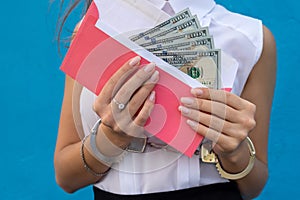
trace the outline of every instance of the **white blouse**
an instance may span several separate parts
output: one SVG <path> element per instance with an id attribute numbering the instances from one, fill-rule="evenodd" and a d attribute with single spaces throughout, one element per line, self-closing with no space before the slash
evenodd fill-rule
<path id="1" fill-rule="evenodd" d="M 219 176 L 214 164 L 205 164 L 200 162 L 199 156 L 194 155 L 192 159 L 173 151 L 151 147 L 149 146 L 144 153 L 128 153 L 122 162 L 114 165 L 108 175 L 99 183 L 95 184 L 96 187 L 109 192 L 120 194 L 139 194 L 170 191 L 200 186 L 215 183 L 224 182 L 229 181 Z M 200 22 L 201 26 L 208 26 L 210 34 L 214 36 L 215 47 L 220 49 L 237 61 L 238 65 L 238 71 L 233 85 L 232 92 L 240 96 L 247 79 L 253 67 L 260 57 L 262 49 L 262 24 L 260 20 L 255 19 L 228 11 L 223 7 L 215 3 L 214 0 L 168 0 L 176 13 L 188 7 L 189 7 L 192 13 L 197 15 Z M 83 131 L 85 135 L 88 135 L 93 125 L 99 117 L 93 112 L 92 107 L 96 96 L 84 87 L 80 96 L 80 118 Z M 165 0 L 147 0 L 160 9 L 164 4 Z M 123 14 L 119 13 L 120 17 Z"/>

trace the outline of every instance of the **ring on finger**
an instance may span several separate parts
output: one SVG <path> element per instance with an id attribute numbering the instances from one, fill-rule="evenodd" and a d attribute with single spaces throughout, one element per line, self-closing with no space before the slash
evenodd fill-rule
<path id="1" fill-rule="evenodd" d="M 113 102 L 117 105 L 119 110 L 123 110 L 125 108 L 125 104 L 119 102 L 114 98 L 113 97 L 112 102 Z"/>

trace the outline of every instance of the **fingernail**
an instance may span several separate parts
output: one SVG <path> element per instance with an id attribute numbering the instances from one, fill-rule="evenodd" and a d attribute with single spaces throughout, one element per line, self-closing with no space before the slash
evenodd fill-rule
<path id="1" fill-rule="evenodd" d="M 187 124 L 194 128 L 197 127 L 198 123 L 196 123 L 196 122 L 191 120 L 187 120 Z"/>
<path id="2" fill-rule="evenodd" d="M 156 95 L 155 91 L 152 91 L 149 97 L 149 100 L 153 102 L 155 101 L 155 93 Z"/>
<path id="3" fill-rule="evenodd" d="M 182 97 L 181 99 L 181 103 L 185 104 L 189 104 L 189 105 L 194 103 L 194 99 L 187 97 Z"/>
<path id="4" fill-rule="evenodd" d="M 198 88 L 193 88 L 191 91 L 192 93 L 198 96 L 201 96 L 203 94 L 203 90 Z"/>
<path id="5" fill-rule="evenodd" d="M 183 106 L 179 106 L 179 111 L 180 111 L 184 114 L 189 114 L 190 113 L 190 109 L 187 108 Z"/>
<path id="6" fill-rule="evenodd" d="M 148 73 L 152 71 L 155 67 L 155 63 L 151 63 L 149 64 L 144 67 L 144 71 Z"/>
<path id="7" fill-rule="evenodd" d="M 157 82 L 157 81 L 159 77 L 159 72 L 157 71 L 155 71 L 151 77 L 151 79 L 150 77 L 151 82 Z"/>
<path id="8" fill-rule="evenodd" d="M 141 59 L 141 57 L 139 56 L 137 56 L 132 59 L 131 60 L 129 63 L 129 65 L 133 67 L 139 64 L 139 63 Z"/>

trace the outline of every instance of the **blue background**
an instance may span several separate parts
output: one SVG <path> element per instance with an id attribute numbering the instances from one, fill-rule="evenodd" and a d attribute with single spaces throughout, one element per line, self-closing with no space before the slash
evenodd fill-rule
<path id="1" fill-rule="evenodd" d="M 71 195 L 63 192 L 55 183 L 53 161 L 53 155 L 57 133 L 61 102 L 63 94 L 64 75 L 59 69 L 62 58 L 58 56 L 55 38 L 55 27 L 58 14 L 58 2 L 54 2 L 51 7 L 48 1 L 26 0 L 28 1 L 15 0 L 17 1 L 2 1 L 0 11 L 1 20 L 0 24 L 1 52 L 0 81 L 1 91 L 0 106 L 2 138 L 0 148 L 0 173 L 1 177 L 0 188 L 0 199 L 21 199 L 25 200 L 38 199 L 93 199 L 90 186 Z M 269 163 L 270 175 L 269 180 L 262 194 L 258 199 L 283 199 L 287 196 L 296 197 L 300 195 L 300 191 L 297 187 L 300 176 L 298 171 L 299 167 L 298 154 L 300 150 L 298 143 L 300 136 L 297 129 L 300 121 L 298 116 L 299 108 L 299 58 L 299 43 L 300 27 L 299 1 L 293 0 L 288 1 L 274 0 L 217 0 L 231 10 L 262 19 L 264 23 L 273 33 L 277 41 L 278 59 L 277 82 L 270 126 L 269 155 Z M 72 30 L 74 25 L 79 18 L 80 9 L 71 18 L 66 28 Z M 71 34 L 66 31 L 64 35 Z"/>

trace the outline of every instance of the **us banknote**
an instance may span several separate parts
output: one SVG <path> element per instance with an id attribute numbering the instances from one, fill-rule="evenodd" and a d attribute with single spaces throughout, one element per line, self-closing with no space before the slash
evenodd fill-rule
<path id="1" fill-rule="evenodd" d="M 161 59 L 177 68 L 183 72 L 189 75 L 193 78 L 197 80 L 209 88 L 216 89 L 220 88 L 220 67 L 221 51 L 218 49 L 211 49 L 213 50 L 197 51 L 163 51 L 153 52 L 153 54 L 161 58 Z"/>
<path id="2" fill-rule="evenodd" d="M 187 41 L 192 39 L 201 38 L 209 36 L 209 31 L 207 27 L 202 27 L 204 28 L 201 28 L 196 31 L 188 31 L 186 32 L 173 35 L 166 35 L 162 37 L 157 38 L 153 38 L 149 41 L 142 44 L 138 44 L 142 47 L 145 47 L 157 45 L 171 44 L 176 43 Z"/>
<path id="3" fill-rule="evenodd" d="M 162 30 L 164 30 L 168 29 L 178 23 L 188 18 L 190 18 L 193 16 L 188 8 L 178 13 L 174 16 L 169 19 L 150 29 L 138 34 L 129 38 L 136 43 L 139 43 L 139 40 L 143 38 L 146 39 L 148 39 L 149 35 L 153 34 Z"/>
<path id="4" fill-rule="evenodd" d="M 200 29 L 201 27 L 199 22 L 197 16 L 192 16 L 194 17 L 188 18 L 178 23 L 177 23 L 172 26 L 167 28 L 163 28 L 156 32 L 152 33 L 149 34 L 135 41 L 137 44 L 141 45 L 150 41 L 153 39 L 158 40 L 156 39 L 167 35 L 169 36 L 185 32 L 190 31 L 196 31 Z"/>
<path id="5" fill-rule="evenodd" d="M 182 50 L 180 51 L 187 50 L 197 50 L 202 51 L 215 48 L 214 47 L 214 42 L 212 37 L 210 35 L 209 37 L 197 38 L 192 38 L 188 40 L 176 40 L 174 41 L 170 44 L 165 44 L 161 43 L 156 45 L 151 45 L 144 48 L 151 52 L 166 50 L 170 51 L 173 50 L 173 51 L 178 50 Z"/>

